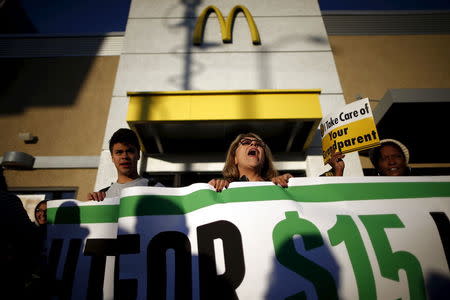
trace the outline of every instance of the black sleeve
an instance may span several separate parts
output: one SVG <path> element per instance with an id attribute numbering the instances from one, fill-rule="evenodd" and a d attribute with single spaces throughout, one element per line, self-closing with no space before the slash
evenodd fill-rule
<path id="1" fill-rule="evenodd" d="M 109 186 L 105 188 L 99 190 L 99 192 L 105 192 L 106 193 L 109 189 L 111 186 Z"/>

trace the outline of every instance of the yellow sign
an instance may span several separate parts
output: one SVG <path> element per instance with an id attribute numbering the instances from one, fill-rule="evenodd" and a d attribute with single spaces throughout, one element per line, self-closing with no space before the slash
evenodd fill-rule
<path id="1" fill-rule="evenodd" d="M 324 162 L 326 165 L 335 151 L 345 153 L 364 150 L 370 148 L 378 146 L 380 142 L 370 106 L 368 98 L 366 98 L 347 105 L 340 111 L 331 114 L 322 119 L 320 127 L 322 138 L 322 146 Z"/>
<path id="2" fill-rule="evenodd" d="M 250 31 L 252 40 L 254 45 L 260 45 L 261 42 L 258 30 L 253 18 L 250 12 L 246 7 L 242 5 L 238 5 L 232 8 L 226 20 L 223 16 L 220 10 L 212 5 L 205 8 L 200 15 L 197 20 L 194 30 L 193 37 L 193 41 L 194 45 L 201 45 L 203 38 L 205 26 L 208 18 L 210 14 L 214 12 L 218 19 L 221 29 L 222 39 L 224 43 L 232 43 L 232 31 L 235 19 L 238 13 L 242 11 L 246 18 Z"/>

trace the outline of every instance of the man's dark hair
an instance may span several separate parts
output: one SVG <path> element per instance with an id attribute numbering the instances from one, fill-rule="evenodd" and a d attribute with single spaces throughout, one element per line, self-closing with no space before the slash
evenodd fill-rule
<path id="1" fill-rule="evenodd" d="M 120 143 L 134 146 L 139 152 L 140 150 L 140 146 L 138 138 L 134 131 L 130 129 L 124 128 L 120 128 L 122 129 L 117 130 L 112 136 L 109 142 L 109 149 L 112 154 L 112 152 L 113 146 L 118 143 Z"/>

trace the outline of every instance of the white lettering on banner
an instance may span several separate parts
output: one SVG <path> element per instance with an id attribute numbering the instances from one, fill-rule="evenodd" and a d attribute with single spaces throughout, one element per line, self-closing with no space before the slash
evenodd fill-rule
<path id="1" fill-rule="evenodd" d="M 119 216 L 117 238 L 101 237 L 98 227 L 107 228 L 106 224 L 82 223 L 88 212 L 83 202 L 79 203 L 81 221 L 76 232 L 76 225 L 53 224 L 49 226 L 50 260 L 63 266 L 62 278 L 55 277 L 63 286 L 70 287 L 74 300 L 79 288 L 86 290 L 84 296 L 101 300 L 106 257 L 111 256 L 121 257 L 116 262 L 116 277 L 110 288 L 136 299 L 161 298 L 171 295 L 185 299 L 265 299 L 295 297 L 326 299 L 348 298 L 371 299 L 399 298 L 424 299 L 432 292 L 431 273 L 450 280 L 447 255 L 450 247 L 443 242 L 450 231 L 448 217 L 450 210 L 450 178 L 426 177 L 405 179 L 377 178 L 346 179 L 334 178 L 332 182 L 321 179 L 297 178 L 291 181 L 288 189 L 272 186 L 247 186 L 225 190 L 219 195 L 207 186 L 191 188 L 133 188 L 121 200 L 121 211 L 131 210 L 125 206 L 136 201 L 136 215 Z M 221 197 L 222 201 L 190 209 L 194 199 L 203 199 L 207 202 L 209 197 Z M 156 213 L 154 208 L 145 208 L 152 201 L 160 201 L 164 214 Z M 224 272 L 216 272 L 217 256 L 223 257 Z M 364 198 L 375 193 L 389 198 Z M 168 250 L 173 251 L 173 259 L 166 260 Z M 170 192 L 174 193 L 164 203 L 163 196 Z M 254 192 L 263 197 L 267 195 L 268 199 L 254 197 Z M 62 206 L 53 206 L 55 215 Z M 216 247 L 216 239 L 221 241 L 221 247 Z M 187 210 L 185 214 L 171 213 Z M 102 209 L 101 203 L 93 209 Z M 336 183 L 344 184 L 337 189 Z"/>

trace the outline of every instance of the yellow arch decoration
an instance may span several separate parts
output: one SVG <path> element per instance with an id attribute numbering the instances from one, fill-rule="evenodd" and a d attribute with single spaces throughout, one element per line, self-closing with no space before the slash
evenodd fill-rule
<path id="1" fill-rule="evenodd" d="M 261 43 L 260 36 L 255 22 L 249 10 L 245 6 L 241 5 L 237 5 L 232 8 L 229 14 L 227 19 L 224 18 L 220 10 L 216 6 L 210 5 L 204 9 L 198 18 L 194 29 L 193 38 L 193 44 L 198 46 L 202 44 L 203 40 L 204 31 L 206 24 L 208 18 L 210 14 L 214 12 L 218 19 L 221 29 L 222 39 L 224 43 L 232 43 L 232 31 L 234 23 L 236 17 L 239 12 L 243 12 L 244 16 L 245 16 L 250 30 L 252 41 L 254 45 L 260 45 Z"/>

